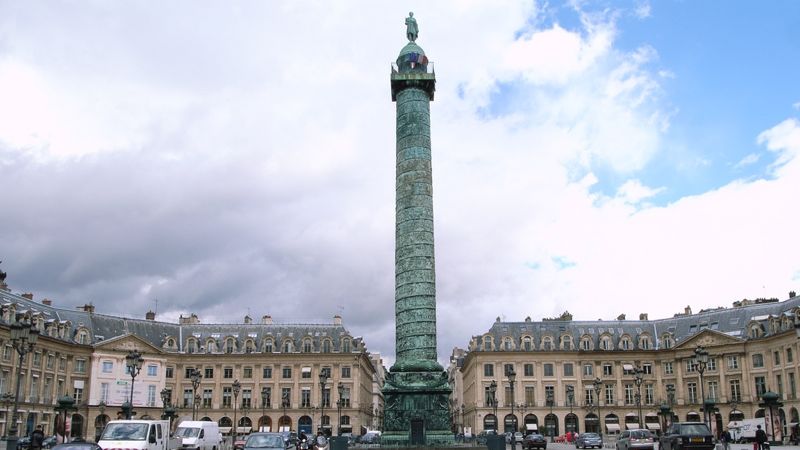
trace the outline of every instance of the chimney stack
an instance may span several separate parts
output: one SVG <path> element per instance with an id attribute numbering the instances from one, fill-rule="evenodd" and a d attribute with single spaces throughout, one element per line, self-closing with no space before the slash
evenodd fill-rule
<path id="1" fill-rule="evenodd" d="M 338 326 L 342 325 L 342 317 L 338 314 L 334 316 L 334 325 L 338 325 Z"/>
<path id="2" fill-rule="evenodd" d="M 251 324 L 252 322 L 252 318 L 248 315 L 247 314 L 244 318 L 244 323 L 247 324 Z"/>
<path id="3" fill-rule="evenodd" d="M 94 305 L 91 303 L 87 303 L 89 304 L 86 304 L 82 307 L 83 311 L 92 314 L 94 313 L 95 309 Z"/>
<path id="4" fill-rule="evenodd" d="M 48 306 L 52 306 L 52 300 L 46 298 L 42 300 L 42 304 Z"/>
<path id="5" fill-rule="evenodd" d="M 145 316 L 145 319 L 150 321 L 154 321 L 156 316 L 155 312 L 151 311 L 153 310 L 148 310 L 148 311 Z"/>
<path id="6" fill-rule="evenodd" d="M 261 323 L 270 325 L 274 323 L 273 322 L 271 315 L 263 315 L 262 318 Z"/>
<path id="7" fill-rule="evenodd" d="M 25 293 L 21 294 L 21 297 L 25 298 L 32 301 L 33 299 L 33 294 L 31 293 Z"/>
<path id="8" fill-rule="evenodd" d="M 648 319 L 648 313 L 640 313 L 639 318 L 640 321 L 647 321 Z"/>

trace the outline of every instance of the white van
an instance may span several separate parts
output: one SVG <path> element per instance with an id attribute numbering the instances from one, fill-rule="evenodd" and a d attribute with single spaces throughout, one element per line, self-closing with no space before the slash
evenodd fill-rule
<path id="1" fill-rule="evenodd" d="M 108 422 L 97 444 L 104 450 L 168 450 L 170 420 L 116 420 Z"/>
<path id="2" fill-rule="evenodd" d="M 221 446 L 221 436 L 217 422 L 207 421 L 184 421 L 179 424 L 175 433 L 175 437 L 181 439 L 181 448 L 185 449 L 200 450 L 219 450 Z"/>

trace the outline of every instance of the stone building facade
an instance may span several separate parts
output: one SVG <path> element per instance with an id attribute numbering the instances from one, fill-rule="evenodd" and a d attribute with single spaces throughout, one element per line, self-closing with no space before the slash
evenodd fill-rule
<path id="1" fill-rule="evenodd" d="M 240 434 L 261 429 L 276 431 L 283 429 L 315 431 L 321 426 L 329 432 L 360 432 L 377 427 L 383 406 L 380 388 L 383 370 L 380 355 L 368 353 L 363 338 L 350 335 L 338 315 L 328 324 L 278 324 L 267 314 L 257 322 L 246 316 L 239 324 L 204 324 L 193 314 L 174 323 L 158 322 L 150 311 L 143 320 L 97 314 L 91 304 L 77 310 L 57 308 L 48 300 L 34 301 L 31 294 L 17 295 L 3 285 L 0 291 L 0 393 L 4 393 L 0 424 L 4 436 L 10 420 L 17 374 L 21 373 L 18 420 L 20 435 L 26 435 L 39 423 L 50 433 L 62 433 L 63 412 L 57 413 L 58 399 L 66 394 L 75 400 L 74 410 L 67 412 L 70 435 L 93 439 L 108 420 L 121 417 L 121 406 L 130 399 L 131 376 L 127 372 L 125 358 L 131 350 L 138 350 L 143 356 L 142 370 L 133 381 L 133 405 L 135 417 L 158 418 L 164 413 L 163 394 L 180 420 L 195 418 L 219 422 L 223 431 L 231 432 L 235 415 Z M 18 372 L 19 358 L 10 341 L 10 325 L 18 318 L 27 318 L 40 333 L 36 346 L 24 359 L 22 372 Z M 195 392 L 190 378 L 194 368 L 203 376 Z M 328 375 L 323 392 L 319 376 L 323 370 Z M 237 395 L 232 388 L 237 379 L 242 387 Z"/>
<path id="2" fill-rule="evenodd" d="M 472 337 L 464 356 L 454 352 L 450 368 L 451 380 L 458 380 L 460 390 L 454 394 L 455 428 L 477 433 L 486 429 L 511 430 L 516 422 L 520 431 L 537 430 L 543 434 L 561 435 L 567 431 L 615 433 L 624 428 L 646 427 L 657 432 L 675 415 L 674 421 L 704 420 L 704 408 L 710 415 L 708 421 L 716 432 L 739 420 L 766 416 L 770 425 L 770 408 L 765 408 L 763 394 L 769 390 L 778 394 L 778 404 L 773 407 L 772 426 L 767 425 L 768 433 L 779 439 L 790 435 L 799 421 L 797 384 L 800 373 L 796 324 L 800 323 L 800 300 L 791 293 L 787 301 L 736 302 L 733 307 L 715 309 L 693 314 L 689 308 L 671 318 L 650 320 L 643 313 L 639 320 L 577 321 L 567 314 L 556 320 L 509 322 L 497 320 L 486 333 Z M 702 368 L 697 362 L 695 350 L 701 347 L 708 353 L 708 361 Z M 510 369 L 515 373 L 513 397 L 507 373 Z M 489 393 L 493 380 L 497 385 L 494 405 Z M 636 371 L 642 383 L 636 385 Z"/>

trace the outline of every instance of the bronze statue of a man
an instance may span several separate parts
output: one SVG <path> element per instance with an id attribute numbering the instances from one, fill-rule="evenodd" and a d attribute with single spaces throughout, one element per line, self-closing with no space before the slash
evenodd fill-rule
<path id="1" fill-rule="evenodd" d="M 418 26 L 416 20 L 413 16 L 413 12 L 410 12 L 408 17 L 404 20 L 407 27 L 407 37 L 410 42 L 414 42 L 417 38 L 418 34 Z"/>

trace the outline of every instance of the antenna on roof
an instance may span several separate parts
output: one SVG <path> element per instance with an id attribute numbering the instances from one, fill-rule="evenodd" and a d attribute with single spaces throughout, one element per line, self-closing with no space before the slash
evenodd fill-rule
<path id="1" fill-rule="evenodd" d="M 155 306 L 155 311 L 154 311 L 157 315 L 158 311 L 158 300 L 156 297 L 154 300 Z"/>

